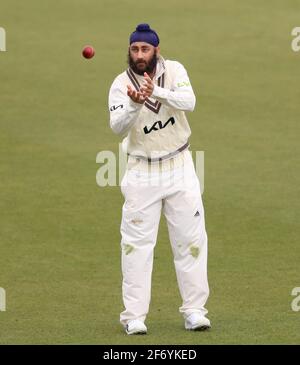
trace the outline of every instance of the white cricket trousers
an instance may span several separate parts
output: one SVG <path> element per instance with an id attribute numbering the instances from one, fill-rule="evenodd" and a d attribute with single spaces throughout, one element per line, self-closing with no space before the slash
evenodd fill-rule
<path id="1" fill-rule="evenodd" d="M 208 312 L 204 307 L 209 294 L 209 290 L 207 278 L 207 236 L 205 228 L 205 221 L 199 181 L 195 171 L 190 151 L 186 150 L 183 154 L 184 166 L 161 172 L 157 171 L 153 172 L 142 171 L 133 168 L 126 171 L 121 184 L 121 190 L 125 200 L 123 207 L 121 229 L 122 271 L 123 277 L 122 290 L 125 309 L 120 315 L 120 321 L 124 326 L 129 321 L 135 319 L 145 321 L 149 308 L 151 296 L 151 282 L 154 248 L 156 243 L 161 213 L 162 210 L 167 221 L 169 236 L 172 247 L 178 284 L 182 300 L 182 305 L 179 310 L 185 318 L 196 311 L 204 315 Z"/>

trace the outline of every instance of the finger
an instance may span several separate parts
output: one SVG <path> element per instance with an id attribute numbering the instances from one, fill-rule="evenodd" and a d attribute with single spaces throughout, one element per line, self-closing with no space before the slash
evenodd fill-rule
<path id="1" fill-rule="evenodd" d="M 147 84 L 143 84 L 141 88 L 141 90 L 146 91 L 151 91 L 152 89 L 152 85 Z"/>
<path id="2" fill-rule="evenodd" d="M 147 92 L 147 88 L 143 86 L 143 87 L 140 88 L 140 91 L 143 95 L 143 93 Z"/>
<path id="3" fill-rule="evenodd" d="M 147 85 L 143 86 L 140 90 L 142 91 L 140 92 L 146 93 L 144 92 L 148 93 L 151 93 L 153 88 Z"/>
<path id="4" fill-rule="evenodd" d="M 138 93 L 138 102 L 144 102 L 145 100 L 144 94 L 143 96 L 141 93 Z"/>
<path id="5" fill-rule="evenodd" d="M 128 96 L 132 96 L 132 89 L 130 85 L 127 85 L 127 92 Z"/>
<path id="6" fill-rule="evenodd" d="M 144 98 L 150 96 L 150 92 L 146 90 L 141 90 L 141 94 Z"/>
<path id="7" fill-rule="evenodd" d="M 151 78 L 145 73 L 146 74 L 144 78 L 147 83 L 152 82 Z"/>
<path id="8" fill-rule="evenodd" d="M 133 90 L 132 94 L 133 98 L 135 98 L 136 100 L 137 96 L 137 91 Z"/>
<path id="9" fill-rule="evenodd" d="M 143 85 L 143 88 L 145 88 L 151 92 L 153 91 L 154 87 L 153 81 L 151 79 L 147 80 L 149 79 L 145 79 L 145 81 Z"/>
<path id="10" fill-rule="evenodd" d="M 154 89 L 150 87 L 146 87 L 141 90 L 143 95 L 147 97 L 150 97 L 152 94 L 153 90 Z"/>
<path id="11" fill-rule="evenodd" d="M 144 84 L 148 86 L 152 86 L 153 82 L 151 79 L 147 79 L 145 78 Z"/>
<path id="12" fill-rule="evenodd" d="M 148 72 L 144 72 L 144 76 L 146 80 L 148 80 L 152 82 L 151 78 L 150 77 L 147 73 Z"/>

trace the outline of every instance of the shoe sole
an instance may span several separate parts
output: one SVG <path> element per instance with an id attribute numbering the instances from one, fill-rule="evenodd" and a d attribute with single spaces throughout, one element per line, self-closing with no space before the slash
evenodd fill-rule
<path id="1" fill-rule="evenodd" d="M 195 331 L 203 331 L 208 330 L 212 327 L 208 325 L 200 325 L 202 326 L 197 326 L 195 327 L 190 329 L 190 330 Z"/>
<path id="2" fill-rule="evenodd" d="M 133 332 L 131 333 L 126 331 L 127 335 L 145 335 L 148 333 L 145 331 L 139 331 Z"/>

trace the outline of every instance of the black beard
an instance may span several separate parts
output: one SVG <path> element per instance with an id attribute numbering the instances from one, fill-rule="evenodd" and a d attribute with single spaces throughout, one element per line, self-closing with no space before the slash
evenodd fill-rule
<path id="1" fill-rule="evenodd" d="M 155 49 L 153 56 L 149 61 L 150 62 L 146 63 L 144 68 L 142 69 L 138 68 L 136 62 L 134 62 L 130 54 L 130 51 L 128 51 L 128 61 L 127 59 L 128 64 L 130 67 L 136 74 L 141 75 L 143 76 L 145 71 L 147 74 L 151 74 L 155 69 L 157 64 L 157 53 Z"/>

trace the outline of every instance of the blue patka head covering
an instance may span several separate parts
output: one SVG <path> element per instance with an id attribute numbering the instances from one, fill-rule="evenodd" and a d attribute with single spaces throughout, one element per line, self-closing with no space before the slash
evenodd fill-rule
<path id="1" fill-rule="evenodd" d="M 131 44 L 135 42 L 145 42 L 157 47 L 159 43 L 159 38 L 157 34 L 154 30 L 150 28 L 149 24 L 143 23 L 144 24 L 139 24 L 136 28 L 136 29 L 130 36 L 129 43 Z"/>

